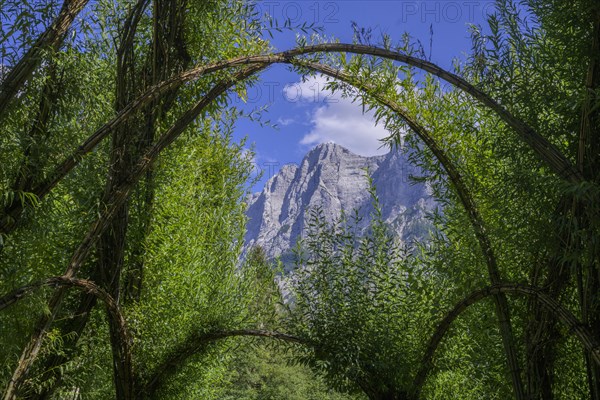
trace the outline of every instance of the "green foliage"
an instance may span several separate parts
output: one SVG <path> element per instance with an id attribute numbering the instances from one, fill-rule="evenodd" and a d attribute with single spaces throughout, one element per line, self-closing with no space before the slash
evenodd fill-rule
<path id="1" fill-rule="evenodd" d="M 381 211 L 374 188 L 370 188 L 373 202 L 372 222 L 365 233 L 358 231 L 358 213 L 349 219 L 344 214 L 336 221 L 326 221 L 320 209 L 311 210 L 306 234 L 297 253 L 297 268 L 293 278 L 293 301 L 289 323 L 293 330 L 314 343 L 314 350 L 308 351 L 301 357 L 301 362 L 324 374 L 326 381 L 338 389 L 349 391 L 362 390 L 372 397 L 410 393 L 415 368 L 424 349 L 423 333 L 430 331 L 433 321 L 433 305 L 437 296 L 426 283 L 427 274 L 392 235 L 382 218 Z"/>
<path id="2" fill-rule="evenodd" d="M 347 392 L 363 391 L 371 398 L 410 398 L 413 379 L 435 325 L 450 307 L 474 289 L 490 284 L 490 253 L 497 262 L 500 280 L 528 282 L 571 310 L 592 333 L 600 331 L 599 154 L 598 53 L 600 10 L 593 1 L 499 1 L 485 28 L 472 26 L 473 50 L 465 65 L 457 61 L 455 70 L 559 150 L 576 167 L 577 182 L 561 182 L 508 127 L 502 119 L 468 95 L 410 67 L 373 57 L 321 53 L 301 58 L 303 62 L 323 62 L 351 76 L 355 86 L 368 86 L 370 93 L 360 93 L 349 85 L 331 81 L 329 88 L 359 102 L 391 131 L 386 143 L 398 147 L 408 143 L 413 162 L 421 168 L 444 210 L 433 217 L 438 228 L 430 242 L 410 249 L 395 240 L 386 227 L 373 189 L 373 222 L 366 232 L 358 231 L 358 214 L 328 221 L 315 209 L 298 253 L 290 311 L 281 322 L 281 298 L 273 272 L 260 249 L 251 250 L 245 263 L 240 261 L 245 219 L 243 201 L 250 163 L 241 144 L 231 143 L 231 126 L 243 113 L 228 106 L 228 96 L 219 96 L 151 166 L 103 233 L 93 236 L 101 245 L 84 247 L 76 276 L 93 280 L 115 297 L 131 331 L 135 384 L 159 382 L 149 398 L 290 398 L 350 398 L 330 391 L 308 374 L 306 366 L 323 376 L 328 385 Z M 234 68 L 206 75 L 155 98 L 88 155 L 74 160 L 78 165 L 47 194 L 36 190 L 93 132 L 144 91 L 191 66 L 272 51 L 264 36 L 286 29 L 320 32 L 319 28 L 302 22 L 297 26 L 257 14 L 254 1 L 231 0 L 191 1 L 92 1 L 56 47 L 41 47 L 36 69 L 0 115 L 2 167 L 0 171 L 0 292 L 6 293 L 31 282 L 63 274 L 74 250 L 119 194 L 115 188 L 126 184 L 141 155 L 216 83 L 238 71 Z M 37 360 L 24 376 L 22 397 L 59 398 L 110 398 L 123 397 L 118 376 L 121 359 L 112 360 L 126 342 L 115 338 L 115 322 L 80 293 L 67 292 L 58 308 L 46 303 L 54 288 L 44 288 L 0 314 L 0 380 L 8 382 L 31 333 L 42 332 Z M 599 397 L 600 369 L 549 313 L 532 300 L 510 300 L 511 318 L 528 399 Z M 482 302 L 461 316 L 443 340 L 422 393 L 427 398 L 508 398 L 513 394 L 492 302 Z M 54 19 L 59 11 L 57 2 L 0 0 L 0 70 L 2 80 Z M 227 352 L 239 339 L 217 342 L 202 340 L 207 334 L 243 328 L 263 328 L 288 327 L 308 345 L 292 357 L 301 366 L 275 363 L 280 356 L 274 349 L 257 347 L 244 352 Z M 380 47 L 426 59 L 424 52 L 407 34 L 397 45 L 384 35 Z M 355 26 L 355 44 L 371 44 L 373 31 Z M 298 38 L 298 46 L 337 40 L 317 34 Z M 430 150 L 412 130 L 417 123 L 428 131 Z M 243 100 L 254 77 L 233 88 Z M 47 331 L 34 325 L 40 316 L 54 318 Z M 401 106 L 393 112 L 381 106 L 383 99 Z M 259 121 L 261 108 L 247 115 Z M 299 73 L 309 74 L 307 66 L 297 65 Z"/>
<path id="3" fill-rule="evenodd" d="M 257 320 L 266 321 L 273 313 L 263 289 L 274 284 L 259 266 L 242 267 L 239 262 L 245 222 L 243 202 L 251 164 L 241 145 L 232 143 L 231 128 L 239 113 L 225 109 L 227 98 L 223 96 L 189 127 L 183 138 L 164 154 L 130 196 L 125 224 L 126 238 L 121 279 L 121 306 L 132 332 L 137 374 L 141 381 L 190 333 L 253 326 Z M 118 90 L 117 48 L 122 45 L 125 20 L 134 3 L 102 1 L 92 3 L 56 52 L 46 52 L 41 66 L 12 103 L 9 112 L 2 114 L 0 197 L 2 212 L 17 203 L 26 207 L 17 220 L 7 217 L 19 227 L 9 235 L 1 234 L 0 253 L 0 290 L 3 294 L 31 282 L 62 274 L 79 242 L 105 207 L 102 189 L 113 167 L 108 160 L 117 140 L 99 145 L 96 150 L 79 161 L 79 165 L 41 202 L 30 189 L 43 180 L 95 130 L 114 116 Z M 102 308 L 94 309 L 81 334 L 61 330 L 77 318 L 81 295 L 72 291 L 66 296 L 54 328 L 43 344 L 40 359 L 27 380 L 27 390 L 35 394 L 60 384 L 55 396 L 79 395 L 92 398 L 114 398 L 109 332 Z M 188 65 L 264 51 L 269 45 L 261 39 L 262 19 L 252 18 L 252 4 L 242 1 L 206 1 L 188 5 L 176 55 L 166 49 L 168 62 L 189 56 Z M 22 55 L 34 39 L 57 14 L 56 3 L 32 2 L 28 4 L 2 1 L 2 46 L 3 72 L 17 61 L 8 56 Z M 0 315 L 0 333 L 2 337 L 0 381 L 8 382 L 16 362 L 38 319 L 51 292 L 43 289 Z M 134 98 L 146 87 L 183 70 L 181 63 L 164 75 L 152 77 L 150 67 L 153 54 L 153 13 L 143 12 L 138 23 L 131 50 L 134 62 L 129 66 L 135 75 L 128 97 Z M 182 87 L 170 100 L 154 104 L 157 110 L 150 137 L 158 137 L 209 88 L 231 71 L 225 71 Z M 182 368 L 177 376 L 198 385 L 165 386 L 176 397 L 188 395 L 193 399 L 222 379 L 217 346 L 189 361 L 195 368 Z M 82 267 L 80 278 L 98 279 L 97 254 L 93 254 Z M 63 382 L 46 376 L 45 364 L 55 356 L 66 357 L 52 368 L 60 372 Z M 128 163 L 133 163 L 149 143 L 132 140 Z M 133 121 L 125 132 L 131 139 L 142 130 Z M 147 111 L 131 120 L 142 121 L 147 117 Z M 7 20 L 14 24 L 9 33 L 5 29 Z"/>
<path id="4" fill-rule="evenodd" d="M 362 399 L 361 395 L 355 396 L 345 395 L 328 388 L 323 381 L 308 368 L 302 365 L 294 364 L 289 355 L 282 354 L 278 349 L 257 344 L 242 344 L 239 348 L 233 351 L 229 365 L 227 382 L 222 386 L 222 393 L 213 400 L 277 400 L 281 399 L 292 400 L 355 400 Z"/>
<path id="5" fill-rule="evenodd" d="M 583 172 L 584 179 L 576 184 L 561 182 L 497 115 L 465 93 L 411 67 L 399 66 L 370 57 L 341 55 L 334 60 L 322 55 L 318 61 L 336 65 L 352 77 L 355 83 L 369 88 L 367 93 L 359 92 L 350 85 L 331 81 L 329 87 L 360 103 L 391 131 L 386 143 L 396 147 L 406 145 L 417 150 L 412 153 L 412 161 L 422 168 L 444 210 L 434 218 L 438 231 L 419 257 L 434 277 L 434 284 L 446 292 L 442 307 L 451 305 L 474 289 L 490 284 L 485 257 L 473 227 L 468 206 L 448 175 L 448 170 L 424 144 L 404 117 L 382 105 L 382 98 L 399 105 L 406 116 L 424 128 L 458 173 L 480 216 L 497 262 L 502 280 L 523 282 L 547 288 L 549 293 L 583 319 L 589 318 L 589 328 L 597 332 L 598 323 L 597 292 L 598 228 L 597 185 L 598 179 L 597 80 L 592 73 L 597 66 L 597 49 L 589 51 L 598 39 L 598 6 L 587 1 L 517 2 L 497 1 L 495 11 L 488 19 L 487 27 L 472 27 L 473 51 L 466 64 L 456 60 L 454 72 L 470 81 L 554 145 Z M 505 398 L 511 396 L 509 373 L 504 366 L 491 303 L 483 303 L 460 318 L 438 352 L 435 373 L 430 376 L 425 396 L 433 398 Z M 585 378 L 586 368 L 573 359 L 560 358 L 575 369 L 568 380 L 554 378 L 565 375 L 559 368 L 558 354 L 564 357 L 568 334 L 560 331 L 555 320 L 535 302 L 510 301 L 512 321 L 528 396 L 535 398 L 579 398 L 582 392 L 578 382 Z M 422 57 L 422 49 L 410 45 L 410 38 L 392 46 L 388 38 L 382 37 L 379 46 Z M 369 30 L 355 29 L 357 43 L 371 42 Z M 591 365 L 595 377 L 590 379 L 592 398 L 594 381 L 600 381 L 596 366 Z M 473 378 L 468 388 L 463 383 L 466 377 Z"/>
<path id="6" fill-rule="evenodd" d="M 237 266 L 242 244 L 245 220 L 241 200 L 250 168 L 249 159 L 241 154 L 241 146 L 232 144 L 229 137 L 207 131 L 199 135 L 187 138 L 165 155 L 162 173 L 157 177 L 156 204 L 153 214 L 152 229 L 145 242 L 145 280 L 140 301 L 129 309 L 132 329 L 139 333 L 136 339 L 140 370 L 150 371 L 166 358 L 175 347 L 193 333 L 233 329 L 248 325 L 258 316 L 250 313 L 251 303 L 256 295 L 252 290 L 265 282 L 259 278 L 248 279 L 256 273 L 251 267 L 239 271 Z M 208 368 L 186 368 L 191 375 L 186 377 L 185 382 L 200 380 Z M 197 393 L 193 387 L 186 383 L 186 392 Z"/>

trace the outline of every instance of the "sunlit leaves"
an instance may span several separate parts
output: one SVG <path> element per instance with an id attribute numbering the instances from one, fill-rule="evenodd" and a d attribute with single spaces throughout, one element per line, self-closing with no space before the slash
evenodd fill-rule
<path id="1" fill-rule="evenodd" d="M 359 387 L 370 394 L 382 396 L 388 393 L 406 393 L 410 390 L 412 374 L 423 344 L 423 334 L 432 321 L 431 303 L 436 296 L 425 282 L 426 276 L 410 255 L 391 233 L 383 220 L 375 192 L 371 190 L 374 205 L 372 222 L 366 231 L 360 231 L 358 214 L 344 215 L 334 221 L 327 221 L 318 208 L 311 211 L 306 237 L 302 241 L 298 252 L 297 269 L 294 274 L 294 294 L 290 320 L 292 327 L 315 343 L 315 351 L 307 352 L 303 360 L 326 376 L 328 382 L 341 389 L 355 390 Z"/>

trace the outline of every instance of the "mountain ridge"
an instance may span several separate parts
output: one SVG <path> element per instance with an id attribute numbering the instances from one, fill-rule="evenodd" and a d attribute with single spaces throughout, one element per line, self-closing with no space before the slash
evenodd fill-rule
<path id="1" fill-rule="evenodd" d="M 285 164 L 265 185 L 262 191 L 254 194 L 248 200 L 247 216 L 248 221 L 245 239 L 245 250 L 256 245 L 263 247 L 268 258 L 281 257 L 285 265 L 290 259 L 291 251 L 307 223 L 309 209 L 320 206 L 326 219 L 331 221 L 339 216 L 342 210 L 349 212 L 357 209 L 362 219 L 359 229 L 368 226 L 372 209 L 371 198 L 368 189 L 369 185 L 365 169 L 370 173 L 382 210 L 382 217 L 403 241 L 422 240 L 428 228 L 425 215 L 436 206 L 427 184 L 410 182 L 409 175 L 416 171 L 408 161 L 408 154 L 400 149 L 387 154 L 369 157 L 357 155 L 340 145 L 333 143 L 325 143 L 316 146 L 307 153 L 299 164 Z"/>

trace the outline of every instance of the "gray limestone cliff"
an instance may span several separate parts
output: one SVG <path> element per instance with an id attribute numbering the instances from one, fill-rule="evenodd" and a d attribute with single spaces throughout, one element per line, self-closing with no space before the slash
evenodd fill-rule
<path id="1" fill-rule="evenodd" d="M 423 240 L 430 226 L 424 215 L 436 205 L 426 184 L 410 182 L 409 176 L 414 170 L 410 165 L 405 154 L 399 151 L 394 151 L 382 156 L 365 157 L 354 154 L 340 145 L 328 143 L 319 145 L 310 151 L 299 165 L 290 164 L 283 166 L 277 174 L 268 180 L 263 190 L 249 198 L 247 211 L 248 221 L 245 242 L 246 249 L 254 245 L 262 246 L 269 258 L 281 257 L 285 265 L 289 262 L 292 248 L 302 234 L 308 218 L 308 210 L 317 206 L 321 207 L 327 220 L 338 218 L 342 209 L 349 213 L 356 209 L 363 218 L 361 225 L 367 226 L 372 208 L 365 168 L 367 168 L 373 180 L 385 220 L 403 241 Z"/>

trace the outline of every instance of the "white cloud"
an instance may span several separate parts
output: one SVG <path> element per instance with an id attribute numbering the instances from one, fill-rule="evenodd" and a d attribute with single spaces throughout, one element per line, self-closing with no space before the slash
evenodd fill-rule
<path id="1" fill-rule="evenodd" d="M 292 118 L 283 118 L 281 117 L 277 119 L 277 124 L 284 127 L 290 125 L 296 121 Z"/>
<path id="2" fill-rule="evenodd" d="M 284 95 L 288 101 L 297 102 L 317 103 L 321 104 L 313 110 L 310 116 L 311 130 L 300 141 L 301 145 L 313 146 L 320 143 L 329 142 L 334 142 L 347 148 L 354 153 L 366 156 L 388 153 L 387 147 L 382 147 L 379 140 L 389 135 L 388 131 L 381 125 L 375 125 L 373 112 L 363 114 L 363 110 L 359 102 L 352 103 L 350 99 L 342 98 L 338 92 L 333 94 L 325 89 L 327 80 L 322 75 L 284 87 Z"/>

